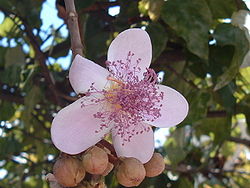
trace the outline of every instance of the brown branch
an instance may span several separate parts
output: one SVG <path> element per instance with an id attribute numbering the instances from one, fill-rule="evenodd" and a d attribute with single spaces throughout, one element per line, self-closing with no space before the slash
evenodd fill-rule
<path id="1" fill-rule="evenodd" d="M 242 4 L 241 0 L 235 0 L 235 3 L 238 11 L 239 10 L 241 9 L 241 2 Z"/>
<path id="2" fill-rule="evenodd" d="M 209 168 L 209 166 L 208 166 L 201 168 L 196 168 L 188 166 L 188 165 L 181 164 L 178 166 L 165 165 L 165 170 L 171 171 L 173 172 L 177 172 L 183 174 L 187 174 L 187 175 L 199 173 L 206 174 L 211 174 L 215 176 L 221 176 L 227 173 L 242 174 L 250 175 L 250 172 L 242 171 L 235 169 L 228 170 L 224 170 L 219 168 Z"/>
<path id="3" fill-rule="evenodd" d="M 19 23 L 16 23 L 19 27 L 21 30 L 25 32 L 29 40 L 31 45 L 33 48 L 35 52 L 35 57 L 38 61 L 41 67 L 42 71 L 42 73 L 48 85 L 48 86 L 52 93 L 54 97 L 55 102 L 60 105 L 60 101 L 58 97 L 57 92 L 54 85 L 53 81 L 47 66 L 46 63 L 46 55 L 42 52 L 40 48 L 40 43 L 39 45 L 37 37 L 33 34 L 32 30 L 29 26 L 24 18 L 11 11 L 6 9 L 2 7 L 0 7 L 0 10 L 4 12 L 5 14 L 9 15 L 13 15 L 17 17 L 21 20 L 22 23 L 20 23 L 24 26 L 24 30 Z M 14 18 L 13 21 L 15 21 Z"/>
<path id="4" fill-rule="evenodd" d="M 207 114 L 208 119 L 209 118 L 218 117 L 226 117 L 227 115 L 226 111 L 208 111 Z"/>
<path id="5" fill-rule="evenodd" d="M 236 143 L 246 145 L 244 146 L 250 147 L 250 140 L 240 138 L 234 137 L 230 137 L 228 140 Z"/>
<path id="6" fill-rule="evenodd" d="M 19 96 L 12 95 L 8 95 L 3 93 L 0 94 L 0 99 L 3 100 L 9 101 L 10 102 L 14 102 L 18 104 L 24 104 L 24 100 L 23 97 Z"/>
<path id="7" fill-rule="evenodd" d="M 37 41 L 36 37 L 33 33 L 31 28 L 24 22 L 23 25 L 25 26 L 25 30 L 28 37 L 32 46 L 34 49 L 36 55 L 36 59 L 37 59 L 41 67 L 43 75 L 47 83 L 49 88 L 53 94 L 55 101 L 59 106 L 61 103 L 57 93 L 56 89 L 54 85 L 54 83 L 50 74 L 50 72 L 46 64 L 46 55 L 41 51 L 39 43 Z"/>
<path id="8" fill-rule="evenodd" d="M 68 18 L 67 17 L 67 22 L 71 38 L 71 47 L 73 55 L 74 58 L 77 54 L 83 56 L 83 46 L 81 40 L 79 29 L 78 20 L 78 16 L 76 12 L 74 1 L 75 0 L 65 0 L 66 11 Z"/>

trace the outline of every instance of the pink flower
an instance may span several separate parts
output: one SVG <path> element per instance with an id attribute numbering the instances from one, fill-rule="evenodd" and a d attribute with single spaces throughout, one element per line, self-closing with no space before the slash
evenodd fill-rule
<path id="1" fill-rule="evenodd" d="M 53 142 L 58 149 L 69 154 L 76 154 L 81 152 L 92 146 L 102 139 L 107 133 L 111 132 L 114 147 L 118 156 L 133 157 L 138 159 L 144 164 L 152 157 L 154 149 L 154 137 L 151 125 L 157 127 L 171 127 L 176 125 L 183 121 L 188 112 L 188 104 L 185 98 L 177 91 L 169 87 L 157 84 L 157 75 L 153 70 L 148 68 L 151 62 L 152 54 L 152 48 L 150 39 L 148 35 L 144 30 L 138 29 L 128 29 L 118 35 L 112 42 L 108 50 L 107 63 L 108 70 L 79 55 L 76 56 L 69 71 L 69 80 L 76 94 L 85 93 L 86 95 L 58 112 L 52 123 L 51 133 Z"/>

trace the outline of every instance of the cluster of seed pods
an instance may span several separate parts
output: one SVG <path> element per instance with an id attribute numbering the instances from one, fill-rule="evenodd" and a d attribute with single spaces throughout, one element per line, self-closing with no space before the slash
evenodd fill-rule
<path id="1" fill-rule="evenodd" d="M 145 177 L 153 177 L 157 176 L 163 172 L 165 168 L 164 160 L 160 153 L 154 153 L 150 161 L 145 164 L 143 164 L 135 158 L 130 157 L 128 158 L 122 157 L 118 158 L 111 147 L 111 150 L 99 143 L 80 154 L 72 156 L 72 155 L 63 154 L 59 157 L 54 165 L 53 170 L 53 174 L 54 180 L 48 180 L 54 182 L 53 187 L 51 184 L 51 188 L 65 188 L 69 187 L 82 188 L 106 188 L 104 181 L 104 177 L 113 171 L 118 183 L 126 187 L 132 187 L 137 186 L 141 184 Z M 109 144 L 107 141 L 105 145 Z"/>

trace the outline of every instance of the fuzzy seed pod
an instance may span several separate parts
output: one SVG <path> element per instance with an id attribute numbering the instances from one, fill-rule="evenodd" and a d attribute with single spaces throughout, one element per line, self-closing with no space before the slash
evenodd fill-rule
<path id="1" fill-rule="evenodd" d="M 165 168 L 165 165 L 164 160 L 161 154 L 159 153 L 154 153 L 151 159 L 145 164 L 144 165 L 146 172 L 146 176 L 149 177 L 153 177 L 157 176 L 163 172 Z"/>
<path id="2" fill-rule="evenodd" d="M 93 174 L 97 174 L 95 175 L 101 174 L 104 172 L 108 165 L 108 156 L 106 152 L 102 149 L 96 146 L 95 146 L 91 148 L 82 156 L 82 162 L 84 167 L 87 172 Z"/>
<path id="3" fill-rule="evenodd" d="M 123 158 L 121 163 L 118 165 L 116 173 L 117 180 L 120 184 L 124 186 L 129 187 L 137 186 L 144 180 L 146 173 L 145 169 L 142 163 L 138 160 L 134 158 Z"/>
<path id="4" fill-rule="evenodd" d="M 106 169 L 104 171 L 101 175 L 103 176 L 107 176 L 112 170 L 114 166 L 113 164 L 109 162 Z"/>
<path id="5" fill-rule="evenodd" d="M 81 162 L 81 161 L 75 158 L 67 156 L 68 157 L 61 158 L 57 160 L 53 168 L 53 173 L 55 177 L 59 184 L 65 187 L 72 187 L 77 186 L 78 183 L 83 179 L 85 175 L 85 171 Z"/>

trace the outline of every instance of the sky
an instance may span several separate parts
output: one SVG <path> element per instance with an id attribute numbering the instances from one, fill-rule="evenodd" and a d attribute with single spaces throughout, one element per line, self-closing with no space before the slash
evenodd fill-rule
<path id="1" fill-rule="evenodd" d="M 41 14 L 42 24 L 43 22 L 41 29 L 45 31 L 48 31 L 52 29 L 56 29 L 63 24 L 63 20 L 57 17 L 57 11 L 55 7 L 55 1 L 57 0 L 48 0 L 43 3 L 43 5 Z M 169 128 L 161 128 L 155 132 L 155 146 L 158 147 L 162 145 L 165 141 L 166 140 L 166 136 L 169 135 Z M 48 63 L 52 63 L 56 62 L 60 64 L 64 69 L 68 69 L 69 66 L 71 61 L 71 53 L 70 51 L 66 57 L 59 58 L 56 60 L 52 58 L 48 58 Z M 119 5 L 115 7 L 109 9 L 109 14 L 114 16 L 115 15 L 119 14 L 120 9 Z M 65 24 L 60 30 L 61 34 L 66 37 L 69 34 Z M 45 42 L 42 46 L 42 50 L 49 46 L 53 42 L 53 38 L 51 38 Z M 7 173 L 5 169 L 0 169 L 0 179 L 4 177 Z M 0 40 L 1 45 L 5 46 L 6 44 L 7 46 L 7 42 L 4 38 L 3 40 Z M 0 24 L 4 20 L 4 16 L 0 11 Z M 245 1 L 247 5 L 249 9 L 250 7 L 250 0 L 245 0 Z M 29 51 L 28 46 L 23 46 L 23 51 Z M 41 34 L 42 39 L 46 39 L 46 34 L 42 33 Z M 14 40 L 11 44 L 15 46 Z M 1 135 L 1 128 L 0 130 L 0 137 Z M 18 159 L 16 160 L 20 160 L 22 159 Z"/>

